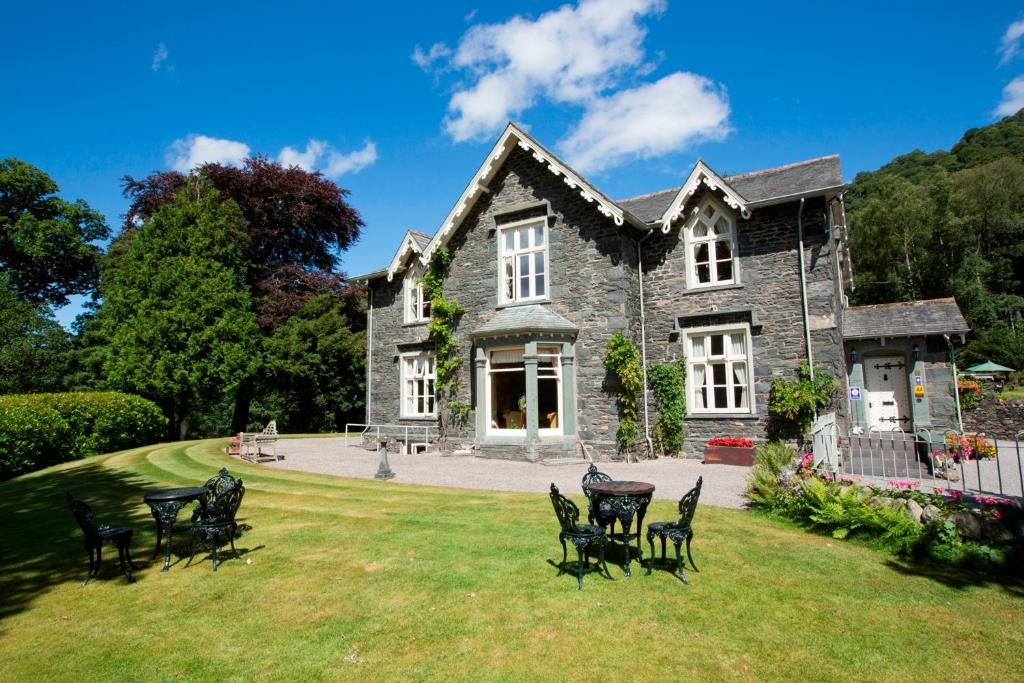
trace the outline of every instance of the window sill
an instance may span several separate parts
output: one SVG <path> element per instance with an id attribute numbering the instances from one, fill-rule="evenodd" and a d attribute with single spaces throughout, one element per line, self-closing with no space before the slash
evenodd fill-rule
<path id="1" fill-rule="evenodd" d="M 751 420 L 759 419 L 759 414 L 743 413 L 734 413 L 722 412 L 720 413 L 687 413 L 685 420 L 715 420 L 728 419 Z"/>
<path id="2" fill-rule="evenodd" d="M 744 283 L 729 283 L 731 284 L 703 286 L 690 286 L 680 294 L 685 295 L 727 290 L 744 288 Z"/>
<path id="3" fill-rule="evenodd" d="M 419 327 L 426 326 L 429 322 L 429 320 L 423 320 L 425 321 L 407 322 L 403 323 L 402 326 L 404 328 Z"/>
<path id="4" fill-rule="evenodd" d="M 496 309 L 499 309 L 539 304 L 549 304 L 552 302 L 550 298 L 536 298 L 538 299 L 533 299 L 511 302 L 501 303 L 496 306 Z"/>

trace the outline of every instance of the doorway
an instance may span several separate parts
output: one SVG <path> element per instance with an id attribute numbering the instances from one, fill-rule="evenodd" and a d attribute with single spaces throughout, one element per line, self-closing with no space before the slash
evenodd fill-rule
<path id="1" fill-rule="evenodd" d="M 907 431 L 911 429 L 908 383 L 908 369 L 905 359 L 901 356 L 879 356 L 864 358 L 864 369 L 867 393 L 869 428 L 875 431 Z"/>

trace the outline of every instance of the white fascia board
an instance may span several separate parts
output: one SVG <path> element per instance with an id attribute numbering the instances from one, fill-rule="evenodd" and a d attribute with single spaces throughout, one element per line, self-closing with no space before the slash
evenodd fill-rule
<path id="1" fill-rule="evenodd" d="M 663 215 L 660 221 L 663 232 L 667 234 L 671 229 L 672 223 L 682 214 L 687 202 L 703 184 L 713 191 L 717 190 L 721 192 L 723 200 L 731 208 L 739 212 L 744 219 L 749 219 L 751 215 L 750 207 L 744 199 L 716 173 L 701 160 L 699 160 Z"/>

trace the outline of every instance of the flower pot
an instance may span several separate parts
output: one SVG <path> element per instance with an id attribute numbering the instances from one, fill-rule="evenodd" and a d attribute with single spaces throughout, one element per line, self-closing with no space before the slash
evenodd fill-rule
<path id="1" fill-rule="evenodd" d="M 718 446 L 706 445 L 704 449 L 704 464 L 721 464 L 741 466 L 753 466 L 754 462 L 754 447 Z"/>

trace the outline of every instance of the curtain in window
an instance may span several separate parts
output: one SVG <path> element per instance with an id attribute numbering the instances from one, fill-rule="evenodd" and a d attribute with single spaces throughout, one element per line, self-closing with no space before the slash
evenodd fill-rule
<path id="1" fill-rule="evenodd" d="M 733 363 L 734 385 L 734 408 L 743 408 L 747 407 L 746 400 L 747 375 L 746 371 L 746 367 L 744 363 Z"/>
<path id="2" fill-rule="evenodd" d="M 695 389 L 694 394 L 695 407 L 699 409 L 705 408 L 704 397 L 704 389 L 706 386 L 706 366 L 702 365 L 694 365 L 692 370 L 694 381 L 694 385 Z"/>

